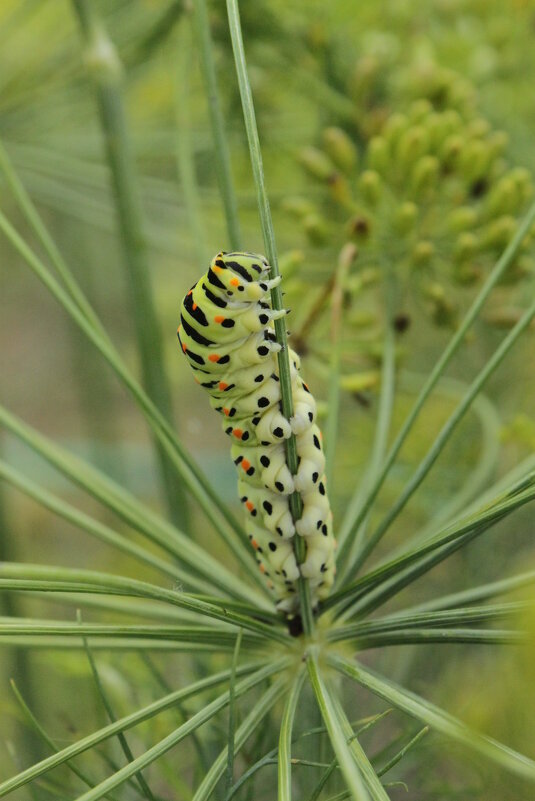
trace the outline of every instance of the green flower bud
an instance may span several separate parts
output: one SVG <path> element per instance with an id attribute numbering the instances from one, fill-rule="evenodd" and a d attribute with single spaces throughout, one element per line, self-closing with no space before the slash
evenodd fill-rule
<path id="1" fill-rule="evenodd" d="M 436 282 L 427 285 L 424 291 L 424 295 L 430 302 L 432 319 L 435 324 L 441 327 L 451 327 L 455 322 L 455 308 L 451 301 L 448 299 L 443 286 Z"/>
<path id="2" fill-rule="evenodd" d="M 516 230 L 517 224 L 515 219 L 511 216 L 505 215 L 490 223 L 483 232 L 482 238 L 483 246 L 487 248 L 503 248 L 509 243 Z"/>
<path id="3" fill-rule="evenodd" d="M 351 82 L 351 88 L 353 96 L 358 99 L 362 98 L 373 84 L 381 65 L 377 57 L 373 55 L 364 55 L 357 62 Z"/>
<path id="4" fill-rule="evenodd" d="M 410 122 L 415 123 L 420 123 L 424 121 L 432 111 L 432 106 L 428 99 L 423 98 L 413 102 L 409 108 L 408 115 Z"/>
<path id="5" fill-rule="evenodd" d="M 307 215 L 311 214 L 315 212 L 315 207 L 310 201 L 300 196 L 291 196 L 283 200 L 281 204 L 282 209 L 286 212 L 297 218 L 302 218 Z"/>
<path id="6" fill-rule="evenodd" d="M 458 237 L 455 243 L 454 250 L 454 257 L 458 262 L 465 261 L 473 257 L 479 248 L 479 240 L 473 233 L 467 232 L 463 232 Z"/>
<path id="7" fill-rule="evenodd" d="M 351 218 L 348 224 L 348 232 L 351 239 L 358 242 L 365 241 L 368 239 L 371 233 L 371 221 L 369 216 L 363 212 L 359 212 Z"/>
<path id="8" fill-rule="evenodd" d="M 487 218 L 492 218 L 502 214 L 516 210 L 518 203 L 518 191 L 515 182 L 510 175 L 504 176 L 494 185 L 489 193 L 485 203 L 485 210 Z"/>
<path id="9" fill-rule="evenodd" d="M 435 254 L 435 248 L 432 242 L 426 240 L 422 240 L 417 242 L 412 252 L 412 261 L 416 267 L 423 267 L 428 265 L 431 261 Z"/>
<path id="10" fill-rule="evenodd" d="M 514 307 L 504 307 L 487 312 L 484 318 L 485 322 L 497 328 L 511 329 L 518 323 L 522 315 L 522 310 Z"/>
<path id="11" fill-rule="evenodd" d="M 302 149 L 297 156 L 300 163 L 311 176 L 324 181 L 328 180 L 336 171 L 332 162 L 324 152 L 314 147 L 310 146 Z"/>
<path id="12" fill-rule="evenodd" d="M 411 181 L 411 185 L 414 191 L 418 193 L 425 191 L 434 185 L 438 176 L 439 170 L 439 163 L 437 158 L 433 156 L 428 155 L 420 158 L 415 165 L 412 174 Z"/>
<path id="13" fill-rule="evenodd" d="M 413 202 L 407 201 L 399 206 L 396 210 L 393 221 L 395 230 L 400 234 L 405 234 L 409 232 L 414 228 L 418 214 L 418 208 Z"/>
<path id="14" fill-rule="evenodd" d="M 386 140 L 380 136 L 371 138 L 368 149 L 368 161 L 370 168 L 375 170 L 380 173 L 388 171 L 390 164 L 390 158 L 389 149 Z"/>
<path id="15" fill-rule="evenodd" d="M 464 145 L 462 137 L 456 134 L 449 134 L 444 141 L 440 151 L 440 158 L 443 165 L 450 170 L 455 168 L 459 162 L 463 151 Z"/>
<path id="16" fill-rule="evenodd" d="M 477 118 L 470 121 L 467 126 L 467 135 L 472 138 L 483 139 L 487 137 L 490 131 L 490 125 L 488 121 L 483 118 Z"/>
<path id="17" fill-rule="evenodd" d="M 303 224 L 305 232 L 312 245 L 322 245 L 328 240 L 328 232 L 326 223 L 317 213 L 313 213 L 306 216 L 303 220 Z"/>
<path id="18" fill-rule="evenodd" d="M 469 286 L 475 284 L 481 279 L 482 273 L 481 267 L 471 262 L 460 262 L 455 265 L 452 271 L 452 278 L 455 283 L 465 286 Z"/>
<path id="19" fill-rule="evenodd" d="M 467 206 L 462 206 L 452 211 L 447 218 L 447 226 L 450 231 L 457 232 L 473 228 L 477 224 L 478 218 L 478 214 L 474 208 Z"/>
<path id="20" fill-rule="evenodd" d="M 348 183 L 345 177 L 338 173 L 334 173 L 328 180 L 329 189 L 332 197 L 340 205 L 344 207 L 352 207 L 353 204 L 351 191 Z"/>
<path id="21" fill-rule="evenodd" d="M 375 388 L 379 382 L 379 375 L 378 371 L 368 371 L 340 377 L 340 386 L 344 389 L 351 392 L 360 392 Z"/>
<path id="22" fill-rule="evenodd" d="M 360 174 L 358 181 L 358 188 L 366 202 L 372 205 L 376 204 L 380 196 L 382 185 L 381 179 L 378 173 L 372 170 L 366 170 Z"/>
<path id="23" fill-rule="evenodd" d="M 357 150 L 352 140 L 341 128 L 335 127 L 330 127 L 324 130 L 322 137 L 324 147 L 327 153 L 338 168 L 347 174 L 351 173 L 355 170 L 357 163 Z"/>
<path id="24" fill-rule="evenodd" d="M 482 178 L 487 173 L 492 157 L 491 151 L 488 145 L 478 140 L 474 140 L 468 142 L 460 153 L 459 166 L 464 178 L 470 183 Z"/>
<path id="25" fill-rule="evenodd" d="M 353 327 L 361 329 L 370 328 L 377 323 L 377 316 L 373 312 L 366 310 L 358 309 L 349 315 L 349 321 Z"/>
<path id="26" fill-rule="evenodd" d="M 388 143 L 391 152 L 394 152 L 401 136 L 404 134 L 408 127 L 409 123 L 407 117 L 404 115 L 399 113 L 395 113 L 390 115 L 385 124 L 382 133 L 383 136 Z"/>
<path id="27" fill-rule="evenodd" d="M 400 165 L 406 169 L 410 168 L 417 160 L 427 153 L 429 146 L 429 142 L 427 133 L 424 127 L 416 125 L 408 129 L 401 137 L 396 152 L 397 160 Z"/>

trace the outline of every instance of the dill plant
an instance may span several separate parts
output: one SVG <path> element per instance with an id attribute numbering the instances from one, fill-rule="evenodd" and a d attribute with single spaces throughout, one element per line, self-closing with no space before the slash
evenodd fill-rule
<path id="1" fill-rule="evenodd" d="M 385 319 L 376 432 L 365 481 L 354 490 L 337 522 L 340 548 L 338 583 L 315 615 L 303 579 L 300 594 L 305 633 L 292 638 L 263 591 L 241 526 L 180 440 L 168 419 L 165 398 L 141 386 L 108 335 L 46 227 L 4 149 L 0 152 L 0 165 L 4 179 L 39 248 L 23 238 L 9 217 L 0 212 L 0 230 L 21 258 L 95 348 L 136 403 L 149 428 L 165 465 L 209 522 L 233 561 L 220 559 L 192 537 L 187 520 L 182 530 L 103 472 L 46 437 L 1 406 L 0 424 L 127 525 L 129 535 L 65 500 L 1 459 L 0 478 L 75 526 L 135 560 L 144 579 L 114 572 L 5 561 L 0 567 L 1 591 L 46 598 L 84 609 L 68 621 L 9 614 L 0 621 L 2 644 L 57 649 L 66 659 L 80 649 L 107 722 L 90 733 L 60 744 L 41 723 L 16 680 L 12 689 L 19 711 L 48 753 L 0 782 L 0 797 L 34 788 L 36 798 L 74 798 L 85 801 L 107 798 L 219 798 L 389 799 L 403 789 L 404 766 L 409 763 L 411 793 L 427 768 L 417 755 L 432 731 L 516 776 L 520 793 L 535 780 L 534 760 L 471 728 L 435 704 L 368 665 L 366 650 L 425 643 L 522 644 L 527 633 L 517 622 L 531 607 L 524 600 L 502 601 L 501 597 L 534 583 L 534 572 L 502 578 L 387 613 L 381 607 L 418 579 L 535 498 L 535 464 L 529 460 L 494 485 L 476 493 L 437 525 L 368 569 L 365 561 L 397 520 L 487 382 L 535 317 L 532 301 L 459 397 L 448 420 L 389 510 L 377 520 L 371 516 L 375 502 L 410 432 L 493 291 L 514 263 L 535 221 L 535 204 L 523 216 L 491 271 L 480 282 L 471 304 L 420 389 L 411 410 L 390 445 L 390 429 L 395 396 L 396 349 L 390 275 L 384 274 Z M 128 261 L 143 223 L 132 160 L 127 157 L 128 131 L 122 118 L 120 84 L 103 88 L 100 75 L 103 132 L 109 137 L 108 157 Z M 277 255 L 236 0 L 227 0 L 228 16 L 266 254 L 276 272 Z M 330 373 L 326 423 L 329 469 L 333 468 L 340 407 L 339 382 L 343 289 L 357 254 L 352 246 L 341 249 L 332 285 Z M 212 125 L 231 247 L 242 246 L 220 104 L 212 97 Z M 112 652 L 123 669 L 123 680 L 149 685 L 155 696 L 121 715 L 115 707 L 105 671 L 110 669 L 101 652 Z M 217 80 L 205 0 L 195 0 L 196 32 L 208 95 L 217 91 Z M 74 0 L 93 59 L 111 53 L 104 29 L 83 0 Z M 377 700 L 377 712 L 354 717 L 354 688 L 361 688 Z M 139 315 L 152 303 L 145 275 Z M 404 715 L 397 730 L 387 724 L 394 708 Z M 380 748 L 368 746 L 368 736 L 381 731 Z M 140 664 L 133 673 L 124 655 Z M 284 345 L 286 334 L 282 325 L 276 333 Z M 117 749 L 102 747 L 117 737 Z M 92 611 L 104 619 L 85 620 Z"/>

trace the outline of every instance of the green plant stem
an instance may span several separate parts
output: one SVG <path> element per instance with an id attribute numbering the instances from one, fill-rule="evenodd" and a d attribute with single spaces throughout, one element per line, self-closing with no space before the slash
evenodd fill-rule
<path id="1" fill-rule="evenodd" d="M 233 50 L 253 174 L 257 195 L 258 206 L 266 255 L 271 266 L 271 278 L 280 276 L 274 231 L 264 177 L 263 163 L 250 84 L 248 76 L 237 0 L 227 0 L 227 10 Z M 293 416 L 293 397 L 287 337 L 286 321 L 283 317 L 275 321 L 275 333 L 277 342 L 282 346 L 278 354 L 278 364 L 281 390 L 282 412 L 289 421 Z M 314 619 L 308 580 L 301 575 L 298 582 L 299 587 L 300 609 L 305 634 L 310 635 L 314 628 Z M 286 441 L 287 464 L 291 473 L 295 475 L 298 469 L 298 456 L 295 436 L 292 434 Z M 290 497 L 290 508 L 294 522 L 302 516 L 302 502 L 299 493 L 295 492 Z M 294 546 L 297 564 L 301 564 L 306 559 L 306 543 L 297 534 L 294 538 Z M 272 306 L 275 311 L 283 309 L 282 291 L 279 285 L 271 291 Z"/>
<path id="2" fill-rule="evenodd" d="M 380 523 L 361 551 L 353 569 L 358 570 L 365 560 L 413 495 L 425 478 L 449 440 L 454 430 L 488 379 L 501 363 L 520 336 L 527 328 L 535 316 L 535 301 L 527 310 L 498 348 L 471 384 L 461 402 L 445 424 L 428 453 L 418 467 L 412 478 Z"/>
<path id="3" fill-rule="evenodd" d="M 31 726 L 34 730 L 47 745 L 49 749 L 55 753 L 58 753 L 59 749 L 36 718 L 22 695 L 13 679 L 11 679 L 10 684 L 16 699 L 23 711 Z M 92 787 L 96 784 L 86 774 L 81 771 L 74 765 L 67 761 L 67 766 L 87 787 Z M 116 797 L 111 794 L 107 796 L 111 801 L 116 801 Z"/>
<path id="4" fill-rule="evenodd" d="M 84 636 L 83 640 L 84 648 L 86 653 L 96 688 L 106 712 L 110 723 L 114 723 L 117 719 L 113 709 L 102 684 L 98 670 L 87 640 Z M 141 772 L 134 775 L 134 779 L 138 782 L 141 792 L 148 801 L 155 801 L 154 796 L 146 780 Z M 123 732 L 117 732 L 117 738 L 127 762 L 132 762 L 134 757 L 125 735 Z M 78 618 L 81 622 L 81 616 L 78 612 Z"/>
<path id="5" fill-rule="evenodd" d="M 366 635 L 358 639 L 358 651 L 383 647 L 428 644 L 446 644 L 457 643 L 479 645 L 518 645 L 530 641 L 527 632 L 512 630 L 498 630 L 492 629 L 484 630 L 468 628 L 463 629 L 445 628 L 447 629 L 434 628 L 430 629 L 399 629 L 393 632 Z"/>
<path id="6" fill-rule="evenodd" d="M 221 607 L 214 604 L 174 590 L 170 590 L 130 578 L 92 571 L 24 564 L 9 563 L 0 565 L 0 588 L 25 590 L 31 592 L 39 590 L 61 592 L 83 592 L 111 594 L 157 600 L 225 622 L 230 623 L 247 630 L 262 633 L 269 639 L 287 645 L 289 639 L 287 635 L 274 627 L 263 623 L 249 616 L 231 611 L 224 602 Z"/>
<path id="7" fill-rule="evenodd" d="M 429 726 L 425 726 L 404 746 L 380 769 L 377 770 L 377 775 L 380 777 L 385 774 L 401 761 L 408 751 L 414 747 L 420 740 L 423 736 L 429 732 Z"/>
<path id="8" fill-rule="evenodd" d="M 99 114 L 113 186 L 130 295 L 130 303 L 135 329 L 144 385 L 148 394 L 168 421 L 172 418 L 171 394 L 165 373 L 160 330 L 154 305 L 145 237 L 143 215 L 129 133 L 121 93 L 121 66 L 115 49 L 95 11 L 94 4 L 85 0 L 71 0 L 79 21 L 86 51 L 86 61 L 95 84 Z M 186 528 L 188 520 L 186 499 L 183 486 L 177 481 L 167 454 L 159 441 L 154 442 L 159 459 L 160 470 L 171 516 L 179 527 Z"/>
<path id="9" fill-rule="evenodd" d="M 255 731 L 272 708 L 276 702 L 282 698 L 287 687 L 286 677 L 282 677 L 274 683 L 252 708 L 241 725 L 237 728 L 233 742 L 233 750 L 228 746 L 224 748 L 212 765 L 194 795 L 192 801 L 207 801 L 211 797 L 219 779 L 223 776 L 228 760 L 228 755 L 231 749 L 237 755 L 247 740 Z M 230 787 L 223 796 L 226 799 L 231 791 Z"/>
<path id="10" fill-rule="evenodd" d="M 356 801 L 370 801 L 370 797 L 367 791 L 356 763 L 354 755 L 347 741 L 347 736 L 344 726 L 345 720 L 340 718 L 339 709 L 335 704 L 333 697 L 322 677 L 319 666 L 317 657 L 310 648 L 307 663 L 310 681 L 313 689 L 328 732 L 332 747 L 348 787 Z"/>
<path id="11" fill-rule="evenodd" d="M 49 510 L 100 540 L 126 553 L 145 564 L 158 570 L 164 574 L 182 582 L 200 592 L 205 592 L 209 593 L 213 591 L 213 583 L 208 583 L 200 580 L 195 576 L 170 562 L 160 558 L 107 526 L 95 520 L 28 479 L 21 473 L 8 465 L 0 459 L 0 479 L 6 481 Z"/>
<path id="12" fill-rule="evenodd" d="M 202 692 L 229 680 L 230 670 L 225 670 L 196 682 L 172 693 L 100 729 L 70 745 L 0 784 L 0 797 L 4 796 L 78 755 L 96 746 L 107 739 L 114 736 L 120 731 L 124 731 L 145 721 L 183 701 L 195 697 Z M 250 675 L 251 687 L 280 670 L 284 669 L 285 663 L 279 661 L 258 670 L 258 663 L 251 663 L 238 668 L 239 676 Z M 224 699 L 221 708 L 225 706 L 228 699 L 228 692 L 219 698 Z M 211 714 L 218 710 L 212 709 Z"/>
<path id="13" fill-rule="evenodd" d="M 214 145 L 217 176 L 224 209 L 228 236 L 231 249 L 239 251 L 242 247 L 242 242 L 240 229 L 236 194 L 232 177 L 230 154 L 225 130 L 225 126 L 219 93 L 213 53 L 214 49 L 211 34 L 206 0 L 193 0 L 195 30 L 208 103 Z"/>
<path id="14" fill-rule="evenodd" d="M 291 787 L 292 761 L 291 751 L 293 728 L 296 710 L 306 673 L 302 669 L 295 679 L 287 696 L 280 728 L 278 754 L 278 801 L 291 801 L 292 797 L 292 791 Z"/>
<path id="15" fill-rule="evenodd" d="M 481 754 L 507 770 L 531 781 L 535 781 L 535 762 L 525 756 L 490 738 L 478 733 L 430 702 L 372 671 L 341 657 L 331 655 L 328 659 L 329 664 L 344 675 L 360 684 L 371 692 L 434 729 L 466 747 Z"/>
<path id="16" fill-rule="evenodd" d="M 229 710 L 228 733 L 227 763 L 226 770 L 226 784 L 225 795 L 233 783 L 234 769 L 235 735 L 237 714 L 234 689 L 235 688 L 236 672 L 243 635 L 243 630 L 240 629 L 237 635 L 234 649 L 229 687 Z"/>
<path id="17" fill-rule="evenodd" d="M 427 399 L 449 363 L 464 341 L 468 331 L 479 314 L 489 295 L 513 261 L 522 243 L 535 219 L 535 203 L 533 203 L 519 226 L 517 231 L 506 248 L 472 304 L 461 324 L 431 371 L 412 409 L 391 446 L 381 470 L 370 489 L 364 502 L 356 515 L 348 511 L 338 535 L 344 540 L 356 532 L 368 514 L 392 466 Z"/>

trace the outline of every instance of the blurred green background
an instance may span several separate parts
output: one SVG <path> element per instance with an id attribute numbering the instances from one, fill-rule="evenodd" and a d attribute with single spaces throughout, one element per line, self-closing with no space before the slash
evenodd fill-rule
<path id="1" fill-rule="evenodd" d="M 337 212 L 331 186 L 302 165 L 304 148 L 321 148 L 324 128 L 335 125 L 350 138 L 364 167 L 371 142 L 392 114 L 406 113 L 414 101 L 424 100 L 435 112 L 455 111 L 463 121 L 486 119 L 492 131 L 505 132 L 503 156 L 509 166 L 535 172 L 533 79 L 535 74 L 535 2 L 480 0 L 392 0 L 381 2 L 243 0 L 242 21 L 279 251 L 289 267 L 287 286 L 291 332 L 299 335 L 332 278 L 340 249 L 348 239 L 348 211 Z M 178 432 L 225 500 L 237 507 L 226 438 L 177 348 L 175 333 L 180 299 L 219 249 L 229 249 L 218 185 L 207 103 L 188 3 L 165 0 L 108 0 L 94 4 L 122 63 L 122 89 L 142 197 L 151 279 Z M 63 0 L 4 0 L 0 5 L 0 136 L 19 175 L 115 343 L 136 372 L 138 361 L 125 267 L 91 74 L 71 5 Z M 102 468 L 156 508 L 166 510 L 149 435 L 138 412 L 101 359 L 28 270 L 4 238 L 0 237 L 0 379 L 2 403 L 48 436 Z M 428 479 L 381 545 L 385 552 L 405 540 L 456 499 L 476 476 L 481 491 L 535 451 L 535 346 L 532 328 L 486 387 L 485 396 L 468 415 Z M 393 674 L 430 689 L 430 697 L 524 753 L 534 755 L 532 660 L 514 651 L 455 646 L 450 649 L 390 649 L 380 657 Z M 353 265 L 346 295 L 343 366 L 350 390 L 343 390 L 338 451 L 331 494 L 336 518 L 365 471 L 376 417 L 384 310 L 376 278 L 361 292 L 362 271 L 375 265 L 373 251 L 369 263 Z M 73 655 L 33 649 L 25 660 L 17 649 L 0 650 L 0 775 L 12 774 L 17 710 L 8 689 L 8 677 L 24 675 L 35 713 L 63 738 L 95 721 L 92 692 L 86 693 L 87 667 Z M 477 326 L 450 370 L 452 381 L 435 394 L 380 497 L 375 515 L 387 510 L 440 429 L 460 392 L 497 346 L 506 328 L 533 295 L 534 275 L 528 250 L 519 276 L 492 296 L 487 315 Z M 449 319 L 437 322 L 436 307 L 410 271 L 399 275 L 395 312 L 411 322 L 397 342 L 399 367 L 393 429 L 398 429 L 417 391 L 479 285 L 455 280 L 446 257 L 428 268 L 448 296 Z M 80 566 L 133 575 L 139 570 L 131 561 L 92 541 L 11 489 L 0 485 L 0 559 Z M 447 562 L 409 590 L 412 602 L 527 569 L 535 563 L 533 514 L 527 508 L 502 525 L 508 535 L 493 534 Z M 246 249 L 263 250 L 223 3 L 210 5 L 216 64 Z M 2 456 L 47 487 L 106 521 L 106 513 L 69 485 L 10 436 L 0 438 Z M 328 311 L 324 309 L 302 345 L 305 373 L 320 403 L 326 399 L 328 367 Z M 107 677 L 123 704 L 145 692 L 139 685 L 142 665 L 110 657 Z M 4 602 L 2 614 L 66 616 L 65 608 L 14 596 Z M 461 783 L 488 800 L 508 798 L 500 785 L 493 796 L 480 766 L 469 766 Z M 190 503 L 191 535 L 228 559 L 222 547 Z M 35 243 L 6 190 L 1 208 L 29 241 Z M 429 771 L 429 783 L 416 798 L 444 798 L 437 775 Z M 26 765 L 40 748 L 28 737 L 14 764 Z M 317 219 L 295 212 L 297 198 L 313 205 Z M 170 676 L 178 675 L 175 657 L 159 661 Z M 449 241 L 439 241 L 437 254 L 448 253 Z M 61 703 L 76 696 L 79 708 Z M 444 782 L 452 769 L 445 756 Z"/>

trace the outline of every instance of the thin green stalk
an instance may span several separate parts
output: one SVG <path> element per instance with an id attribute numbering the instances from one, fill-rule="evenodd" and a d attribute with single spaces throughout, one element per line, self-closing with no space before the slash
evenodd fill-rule
<path id="1" fill-rule="evenodd" d="M 387 447 L 391 423 L 395 389 L 396 365 L 396 346 L 394 326 L 395 278 L 392 265 L 389 261 L 383 265 L 384 276 L 385 322 L 381 374 L 381 385 L 377 417 L 371 456 L 360 491 L 353 496 L 346 517 L 357 517 L 366 495 L 380 471 Z M 349 531 L 343 527 L 338 538 L 339 550 L 337 556 L 339 571 L 337 578 L 337 584 L 341 585 L 346 577 L 355 573 L 354 565 L 368 527 L 369 515 L 367 515 L 355 533 L 353 540 L 349 537 Z"/>
<path id="2" fill-rule="evenodd" d="M 533 606 L 525 602 L 511 602 L 506 603 L 428 612 L 400 612 L 389 617 L 377 618 L 333 629 L 327 633 L 327 638 L 331 641 L 343 641 L 382 633 L 393 632 L 399 629 L 422 628 L 440 628 L 462 624 L 475 624 L 510 617 L 515 617 Z"/>
<path id="3" fill-rule="evenodd" d="M 501 344 L 471 384 L 461 402 L 445 424 L 426 456 L 421 462 L 410 481 L 380 523 L 361 551 L 353 569 L 358 570 L 375 546 L 381 539 L 423 481 L 434 464 L 450 438 L 454 430 L 486 382 L 501 363 L 522 333 L 526 330 L 535 316 L 535 301 L 528 309 Z"/>
<path id="4" fill-rule="evenodd" d="M 257 703 L 252 708 L 242 723 L 238 728 L 232 741 L 234 745 L 233 749 L 226 746 L 214 762 L 196 791 L 191 801 L 208 801 L 219 781 L 225 773 L 225 768 L 228 763 L 228 755 L 231 749 L 237 755 L 247 740 L 258 728 L 265 717 L 273 707 L 276 702 L 281 699 L 287 686 L 287 679 L 283 677 L 278 680 L 265 692 Z M 231 787 L 223 793 L 225 799 L 229 797 Z"/>
<path id="5" fill-rule="evenodd" d="M 143 214 L 131 144 L 121 91 L 121 65 L 115 48 L 96 13 L 94 5 L 86 0 L 72 0 L 73 8 L 78 18 L 86 52 L 86 62 L 95 84 L 99 114 L 113 186 L 130 296 L 130 304 L 135 328 L 144 386 L 148 394 L 167 420 L 172 420 L 171 395 L 164 366 L 161 336 L 153 299 L 149 262 L 145 239 Z M 159 441 L 154 440 L 165 492 L 172 519 L 183 529 L 188 523 L 186 495 L 182 486 L 176 479 L 173 468 Z"/>
<path id="6" fill-rule="evenodd" d="M 28 265 L 101 353 L 119 378 L 133 396 L 152 429 L 175 466 L 177 471 L 198 503 L 236 557 L 266 594 L 265 586 L 257 570 L 251 568 L 255 565 L 245 533 L 217 496 L 216 492 L 176 437 L 172 428 L 143 390 L 133 378 L 117 353 L 92 325 L 35 254 L 28 246 L 0 211 L 0 228 Z"/>
<path id="7" fill-rule="evenodd" d="M 425 726 L 404 746 L 380 769 L 377 770 L 377 775 L 380 777 L 385 774 L 401 761 L 406 754 L 421 740 L 423 736 L 429 732 L 429 726 Z"/>
<path id="8" fill-rule="evenodd" d="M 242 242 L 240 229 L 236 194 L 232 177 L 230 153 L 225 130 L 225 126 L 219 93 L 213 53 L 214 48 L 211 36 L 206 0 L 193 0 L 195 30 L 208 103 L 214 145 L 217 176 L 225 215 L 228 236 L 231 249 L 239 251 L 242 247 Z"/>
<path id="9" fill-rule="evenodd" d="M 219 620 L 262 634 L 269 640 L 273 640 L 288 645 L 288 636 L 274 627 L 263 623 L 250 616 L 231 611 L 224 602 L 221 607 L 178 591 L 171 590 L 130 578 L 94 571 L 25 564 L 8 563 L 0 566 L 0 588 L 25 590 L 30 592 L 44 590 L 59 592 L 85 592 L 146 598 L 160 601 Z"/>
<path id="10" fill-rule="evenodd" d="M 150 748 L 143 754 L 92 789 L 80 796 L 76 801 L 97 801 L 105 795 L 109 790 L 119 786 L 137 771 L 155 761 L 227 706 L 229 701 L 229 692 L 227 691 L 202 709 L 160 742 Z M 250 690 L 281 670 L 283 663 L 279 662 L 260 670 L 251 676 L 237 683 L 235 690 L 236 697 L 240 697 Z"/>
<path id="11" fill-rule="evenodd" d="M 271 279 L 280 276 L 274 231 L 264 177 L 263 163 L 250 84 L 247 69 L 237 0 L 227 0 L 227 12 L 237 75 L 248 142 L 252 169 L 256 190 L 258 207 L 266 255 L 271 266 Z M 283 317 L 275 321 L 275 333 L 277 342 L 282 346 L 278 354 L 278 363 L 281 392 L 282 412 L 289 421 L 293 416 L 293 399 L 287 337 L 286 321 Z M 301 576 L 298 581 L 300 602 L 300 610 L 305 634 L 310 635 L 314 628 L 314 619 L 308 580 Z M 298 469 L 298 456 L 295 436 L 293 434 L 285 441 L 287 461 L 290 472 L 295 475 Z M 290 508 L 294 522 L 302 516 L 302 502 L 299 493 L 295 492 L 290 497 Z M 297 563 L 301 564 L 306 559 L 306 545 L 302 537 L 294 536 L 294 546 Z M 284 309 L 280 285 L 271 290 L 272 306 L 274 310 Z"/>
<path id="12" fill-rule="evenodd" d="M 405 614 L 427 613 L 457 608 L 470 603 L 475 603 L 523 588 L 535 586 L 535 570 L 526 573 L 494 582 L 489 583 L 453 594 L 436 598 L 405 610 Z"/>
<path id="13" fill-rule="evenodd" d="M 0 423 L 65 475 L 113 511 L 135 529 L 181 561 L 186 563 L 194 574 L 199 573 L 232 597 L 246 598 L 259 607 L 271 610 L 273 605 L 251 591 L 238 576 L 232 574 L 226 568 L 173 526 L 136 499 L 133 495 L 98 470 L 51 442 L 10 413 L 0 405 Z"/>
<path id="14" fill-rule="evenodd" d="M 491 503 L 479 510 L 456 522 L 423 544 L 399 557 L 386 562 L 348 586 L 331 595 L 322 605 L 324 610 L 339 604 L 341 600 L 349 599 L 353 611 L 374 608 L 415 578 L 425 572 L 455 551 L 486 531 L 495 523 L 535 498 L 535 473 L 514 484 Z"/>
<path id="15" fill-rule="evenodd" d="M 509 771 L 531 781 L 535 781 L 535 762 L 527 757 L 489 737 L 482 735 L 430 702 L 372 671 L 339 656 L 331 656 L 327 658 L 330 665 L 344 675 L 358 683 L 379 697 L 451 739 L 460 743 L 469 749 L 477 752 Z"/>
<path id="16" fill-rule="evenodd" d="M 83 640 L 84 646 L 97 692 L 105 709 L 110 723 L 116 722 L 117 718 L 102 684 L 98 670 L 87 640 L 84 636 Z M 141 772 L 133 774 L 138 783 L 142 793 L 148 801 L 155 801 L 154 796 L 146 780 Z M 124 733 L 121 731 L 117 733 L 117 738 L 127 762 L 133 762 L 134 757 Z M 78 613 L 78 618 L 81 623 L 81 617 Z"/>
<path id="17" fill-rule="evenodd" d="M 347 274 L 357 254 L 357 247 L 353 244 L 348 242 L 342 249 L 339 255 L 331 296 L 330 351 L 330 358 L 327 405 L 328 411 L 325 429 L 325 450 L 327 487 L 331 486 L 336 450 L 340 404 L 340 380 L 343 304 L 344 286 Z"/>
<path id="18" fill-rule="evenodd" d="M 86 736 L 26 769 L 0 784 L 0 797 L 6 795 L 78 755 L 98 745 L 107 739 L 116 735 L 117 731 L 124 731 L 145 721 L 183 701 L 196 696 L 202 692 L 218 685 L 228 680 L 231 672 L 227 669 L 191 684 L 181 689 L 168 694 L 162 698 Z M 260 663 L 250 663 L 239 668 L 240 676 L 247 675 L 258 669 Z"/>
<path id="19" fill-rule="evenodd" d="M 296 710 L 305 677 L 305 671 L 301 670 L 292 685 L 287 697 L 280 727 L 278 754 L 278 801 L 291 801 L 292 797 L 291 777 L 292 775 L 292 744 L 293 728 Z"/>
<path id="20" fill-rule="evenodd" d="M 235 685 L 236 669 L 238 662 L 243 633 L 241 628 L 237 634 L 233 657 L 231 673 L 229 685 L 229 709 L 228 732 L 228 740 L 229 746 L 227 750 L 226 783 L 225 795 L 233 784 L 234 768 L 235 734 L 237 714 L 234 689 Z"/>
<path id="21" fill-rule="evenodd" d="M 310 680 L 328 732 L 331 744 L 352 797 L 356 801 L 370 801 L 370 796 L 364 784 L 360 771 L 357 767 L 355 756 L 347 741 L 347 736 L 344 726 L 345 720 L 340 718 L 339 709 L 335 704 L 332 696 L 321 674 L 316 654 L 310 648 L 308 656 L 307 664 Z"/>
<path id="22" fill-rule="evenodd" d="M 491 292 L 513 261 L 519 250 L 535 219 L 535 201 L 528 211 L 511 240 L 475 299 L 456 332 L 431 371 L 413 407 L 390 449 L 380 472 L 369 491 L 366 499 L 357 515 L 348 513 L 342 524 L 339 534 L 344 540 L 356 531 L 366 517 L 385 480 L 387 475 L 430 394 L 449 363 L 463 342 L 468 331 L 479 314 Z"/>
<path id="23" fill-rule="evenodd" d="M 0 478 L 6 481 L 49 510 L 100 540 L 135 558 L 145 564 L 158 570 L 164 574 L 184 583 L 200 592 L 213 592 L 213 584 L 200 580 L 195 576 L 170 562 L 160 558 L 103 524 L 87 515 L 28 479 L 21 473 L 0 460 Z"/>
<path id="24" fill-rule="evenodd" d="M 417 629 L 412 628 L 407 630 L 401 629 L 392 632 L 364 635 L 358 639 L 358 651 L 383 647 L 428 644 L 448 644 L 452 643 L 494 645 L 518 645 L 529 641 L 527 632 L 511 630 L 499 630 L 491 629 L 485 630 L 468 628 L 464 629 L 445 628 Z"/>

